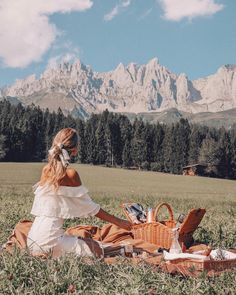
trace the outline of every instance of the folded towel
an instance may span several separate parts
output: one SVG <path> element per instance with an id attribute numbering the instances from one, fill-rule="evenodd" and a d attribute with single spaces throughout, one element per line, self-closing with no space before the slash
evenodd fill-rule
<path id="1" fill-rule="evenodd" d="M 236 259 L 236 253 L 235 253 L 221 249 L 214 249 L 216 250 L 212 250 L 209 256 L 201 255 L 199 252 L 201 251 L 194 253 L 182 253 L 176 254 L 170 253 L 166 251 L 163 252 L 163 256 L 165 260 L 185 259 L 189 259 L 206 260 L 210 260 L 208 259 L 215 260 L 227 260 Z"/>
<path id="2" fill-rule="evenodd" d="M 197 254 L 183 253 L 176 254 L 167 252 L 168 251 L 164 251 L 163 254 L 164 259 L 167 260 L 184 259 L 191 259 L 204 260 L 208 260 L 211 259 L 207 256 Z"/>

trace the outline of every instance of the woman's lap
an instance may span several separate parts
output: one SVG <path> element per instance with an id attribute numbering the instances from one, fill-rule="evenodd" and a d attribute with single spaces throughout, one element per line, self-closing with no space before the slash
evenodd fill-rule
<path id="1" fill-rule="evenodd" d="M 97 242 L 92 240 L 93 239 L 84 239 L 73 236 L 70 236 L 64 235 L 59 238 L 58 239 L 56 245 L 52 247 L 37 245 L 37 242 L 31 244 L 29 248 L 30 252 L 34 255 L 37 255 L 51 253 L 52 257 L 56 258 L 65 255 L 69 253 L 73 253 L 77 255 L 82 257 L 85 256 L 101 256 L 102 252 L 102 250 Z"/>

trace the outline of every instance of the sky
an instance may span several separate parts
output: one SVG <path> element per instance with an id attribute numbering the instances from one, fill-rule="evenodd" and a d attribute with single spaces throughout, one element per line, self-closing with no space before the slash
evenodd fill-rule
<path id="1" fill-rule="evenodd" d="M 109 71 L 115 69 L 119 63 L 127 64 L 133 62 L 143 65 L 156 56 L 160 63 L 176 74 L 185 73 L 191 79 L 197 79 L 215 73 L 219 67 L 225 64 L 236 64 L 236 0 L 230 0 L 46 0 L 0 0 L 0 87 L 13 84 L 16 79 L 22 79 L 32 74 L 39 76 L 47 67 L 53 67 L 63 61 L 74 62 L 77 58 L 97 72 Z"/>

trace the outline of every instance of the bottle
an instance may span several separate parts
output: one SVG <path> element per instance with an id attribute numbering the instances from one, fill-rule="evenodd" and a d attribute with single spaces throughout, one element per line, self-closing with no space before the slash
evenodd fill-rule
<path id="1" fill-rule="evenodd" d="M 185 215 L 181 213 L 178 217 L 177 220 L 176 228 L 179 228 L 184 221 L 186 216 Z"/>
<path id="2" fill-rule="evenodd" d="M 147 223 L 149 223 L 153 222 L 153 209 L 152 208 L 148 208 L 147 215 Z"/>
<path id="3" fill-rule="evenodd" d="M 169 253 L 176 254 L 182 253 L 182 249 L 180 245 L 178 240 L 179 236 L 178 232 L 178 228 L 173 228 L 172 231 L 172 236 L 173 238 L 169 252 Z"/>

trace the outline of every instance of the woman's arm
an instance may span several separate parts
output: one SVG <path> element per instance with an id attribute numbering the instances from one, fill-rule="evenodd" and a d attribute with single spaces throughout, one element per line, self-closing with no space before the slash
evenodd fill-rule
<path id="1" fill-rule="evenodd" d="M 122 228 L 127 230 L 131 230 L 131 223 L 129 221 L 121 219 L 112 215 L 105 211 L 101 208 L 97 214 L 95 216 L 101 219 L 110 223 L 112 223 Z"/>

